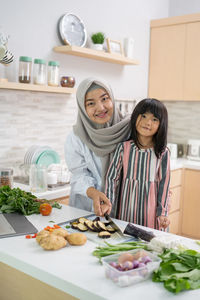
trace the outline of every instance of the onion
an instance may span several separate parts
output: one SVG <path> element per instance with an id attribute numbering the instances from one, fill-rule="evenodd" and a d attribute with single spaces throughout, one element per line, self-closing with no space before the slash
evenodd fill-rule
<path id="1" fill-rule="evenodd" d="M 141 262 L 145 264 L 150 263 L 148 262 L 152 262 L 151 258 L 148 256 L 144 256 L 146 257 L 142 257 Z"/>
<path id="2" fill-rule="evenodd" d="M 131 261 L 132 263 L 133 259 L 133 255 L 130 253 L 125 252 L 127 253 L 122 253 L 118 258 L 118 263 L 121 264 L 125 263 L 127 261 Z"/>
<path id="3" fill-rule="evenodd" d="M 122 264 L 122 268 L 125 270 L 129 270 L 133 269 L 133 263 L 130 261 L 126 261 Z"/>

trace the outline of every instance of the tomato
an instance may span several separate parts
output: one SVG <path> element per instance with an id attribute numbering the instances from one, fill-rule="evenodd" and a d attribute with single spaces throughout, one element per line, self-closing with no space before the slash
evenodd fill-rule
<path id="1" fill-rule="evenodd" d="M 48 203 L 44 203 L 42 204 L 41 204 L 39 209 L 41 214 L 44 216 L 46 216 L 50 215 L 50 214 L 52 210 L 52 206 Z"/>

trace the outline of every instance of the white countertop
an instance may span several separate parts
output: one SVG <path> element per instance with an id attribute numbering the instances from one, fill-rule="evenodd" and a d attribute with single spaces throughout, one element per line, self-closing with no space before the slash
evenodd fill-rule
<path id="1" fill-rule="evenodd" d="M 35 239 L 27 239 L 23 236 L 13 237 L 0 239 L 0 260 L 4 263 L 37 279 L 80 299 L 86 300 L 107 299 L 121 300 L 124 299 L 134 299 L 163 300 L 167 299 L 186 300 L 190 299 L 195 300 L 200 299 L 200 289 L 180 293 L 176 296 L 165 289 L 162 283 L 154 283 L 149 279 L 140 283 L 127 287 L 120 288 L 110 280 L 105 277 L 104 271 L 104 267 L 100 265 L 96 257 L 92 256 L 92 252 L 97 245 L 90 240 L 83 246 L 68 246 L 56 251 L 45 251 L 38 245 Z M 27 217 L 33 224 L 39 230 L 52 223 L 48 222 L 54 220 L 57 223 L 82 216 L 87 215 L 88 212 L 64 205 L 61 210 L 54 208 L 50 216 L 34 215 Z M 182 238 L 185 244 L 190 248 L 200 251 L 200 248 L 192 239 Z M 121 226 L 126 222 L 118 221 Z M 161 232 L 155 231 L 156 234 L 161 234 Z M 162 234 L 170 235 L 167 232 Z"/>
<path id="2" fill-rule="evenodd" d="M 171 159 L 170 162 L 170 166 L 171 170 L 173 170 L 181 168 L 186 168 L 200 170 L 200 161 L 189 160 L 184 158 L 179 158 L 175 159 Z"/>
<path id="3" fill-rule="evenodd" d="M 64 197 L 69 196 L 70 192 L 70 184 L 66 184 L 68 185 L 62 186 L 53 190 L 47 190 L 46 192 L 38 193 L 31 193 L 34 194 L 37 198 L 42 199 L 51 200 Z M 29 185 L 22 184 L 14 182 L 14 188 L 16 188 L 18 187 L 23 190 L 27 192 L 30 192 L 30 188 Z"/>

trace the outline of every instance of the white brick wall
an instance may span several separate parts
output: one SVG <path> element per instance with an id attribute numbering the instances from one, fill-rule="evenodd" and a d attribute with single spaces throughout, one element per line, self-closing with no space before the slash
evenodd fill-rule
<path id="1" fill-rule="evenodd" d="M 66 95 L 43 93 L 30 92 L 26 91 L 0 90 L 0 166 L 11 166 L 23 163 L 25 153 L 31 145 L 47 145 L 53 148 L 60 156 L 64 163 L 64 143 L 66 137 L 76 120 L 77 113 L 75 95 Z M 178 143 L 187 143 L 187 139 L 191 138 L 196 139 L 200 139 L 200 102 L 165 102 L 169 115 L 169 132 L 168 141 Z"/>
<path id="2" fill-rule="evenodd" d="M 0 90 L 0 165 L 9 166 L 18 163 L 23 163 L 25 153 L 31 145 L 47 145 L 53 148 L 60 156 L 62 161 L 64 161 L 64 143 L 66 137 L 76 120 L 76 112 L 77 114 L 75 95 L 66 95 L 21 91 Z"/>

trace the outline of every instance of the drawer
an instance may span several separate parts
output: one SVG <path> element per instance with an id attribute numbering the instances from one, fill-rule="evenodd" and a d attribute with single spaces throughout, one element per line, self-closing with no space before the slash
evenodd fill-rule
<path id="1" fill-rule="evenodd" d="M 180 186 L 182 183 L 182 169 L 177 170 L 171 171 L 171 175 L 170 186 L 171 188 L 176 186 Z"/>
<path id="2" fill-rule="evenodd" d="M 182 187 L 180 186 L 175 187 L 170 189 L 171 194 L 170 201 L 170 209 L 169 211 L 170 213 L 175 211 L 180 210 L 181 196 L 181 189 Z"/>

